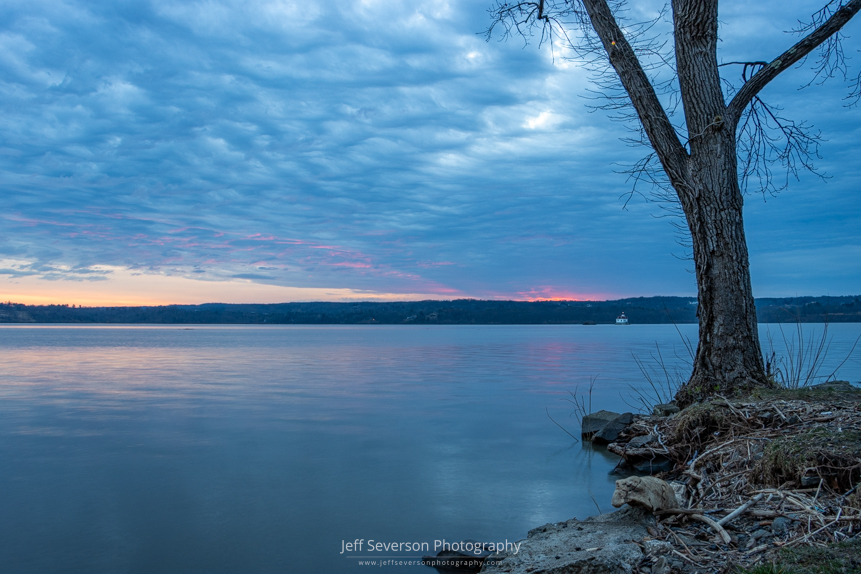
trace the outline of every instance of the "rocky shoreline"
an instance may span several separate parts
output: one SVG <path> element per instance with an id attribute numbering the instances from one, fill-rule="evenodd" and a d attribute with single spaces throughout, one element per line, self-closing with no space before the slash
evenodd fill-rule
<path id="1" fill-rule="evenodd" d="M 486 553 L 481 573 L 544 574 L 694 574 L 742 572 L 760 565 L 772 565 L 774 573 L 824 573 L 861 572 L 861 498 L 856 490 L 861 480 L 861 390 L 842 380 L 799 390 L 761 391 L 758 395 L 732 399 L 721 397 L 680 410 L 673 405 L 659 405 L 651 416 L 601 411 L 583 419 L 582 436 L 620 456 L 616 473 L 633 475 L 618 481 L 612 504 L 622 510 L 585 519 L 544 525 L 529 532 L 518 553 Z"/>

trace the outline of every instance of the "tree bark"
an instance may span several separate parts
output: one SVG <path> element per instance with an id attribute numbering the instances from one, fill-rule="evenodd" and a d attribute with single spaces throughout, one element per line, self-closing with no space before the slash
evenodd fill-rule
<path id="1" fill-rule="evenodd" d="M 716 54 L 717 34 L 717 0 L 673 0 L 676 62 L 689 139 L 689 153 L 680 143 L 637 59 L 618 26 L 605 0 L 585 0 L 584 4 L 591 21 L 644 126 L 646 133 L 679 197 L 691 234 L 698 289 L 699 338 L 692 376 L 675 398 L 683 407 L 718 392 L 730 394 L 767 384 L 758 337 L 756 313 L 749 275 L 749 262 L 742 217 L 743 201 L 738 181 L 734 126 L 724 121 L 727 107 L 723 97 Z"/>
<path id="2" fill-rule="evenodd" d="M 767 383 L 758 336 L 756 312 L 750 279 L 748 254 L 743 223 L 743 200 L 738 182 L 735 130 L 725 122 L 727 107 L 723 97 L 717 59 L 718 23 L 718 0 L 672 0 L 676 62 L 689 140 L 688 169 L 684 181 L 674 182 L 691 234 L 698 289 L 699 338 L 692 376 L 675 397 L 682 407 L 716 393 L 734 394 Z"/>
<path id="3" fill-rule="evenodd" d="M 748 253 L 743 224 L 743 200 L 737 179 L 734 135 L 724 128 L 698 145 L 690 160 L 690 184 L 685 193 L 680 195 L 691 235 L 698 290 L 699 337 L 692 374 L 689 380 L 678 392 L 676 400 L 682 407 L 715 394 L 735 394 L 771 384 L 765 374 L 758 335 L 756 311 L 750 280 Z"/>

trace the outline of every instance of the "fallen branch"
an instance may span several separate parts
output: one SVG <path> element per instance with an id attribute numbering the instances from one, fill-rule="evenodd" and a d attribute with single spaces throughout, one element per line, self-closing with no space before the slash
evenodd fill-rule
<path id="1" fill-rule="evenodd" d="M 764 494 L 760 493 L 750 500 L 742 505 L 732 512 L 717 522 L 722 526 L 739 516 L 749 509 L 752 506 L 764 498 Z"/>
<path id="2" fill-rule="evenodd" d="M 691 514 L 691 518 L 705 523 L 711 527 L 721 538 L 725 544 L 731 544 L 731 537 L 719 523 L 704 515 L 700 514 Z"/>

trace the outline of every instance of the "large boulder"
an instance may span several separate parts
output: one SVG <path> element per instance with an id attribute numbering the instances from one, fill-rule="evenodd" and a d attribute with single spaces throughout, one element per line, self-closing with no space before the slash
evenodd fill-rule
<path id="1" fill-rule="evenodd" d="M 668 509 L 678 508 L 678 502 L 674 490 L 666 481 L 650 476 L 633 476 L 628 478 L 616 481 L 616 488 L 611 501 L 612 505 L 617 508 L 627 504 L 645 509 L 651 512 Z"/>
<path id="2" fill-rule="evenodd" d="M 620 415 L 609 421 L 599 430 L 592 436 L 592 440 L 593 444 L 606 445 L 614 442 L 633 420 L 633 414 L 629 412 Z"/>
<path id="3" fill-rule="evenodd" d="M 601 410 L 595 413 L 592 413 L 583 417 L 581 427 L 581 438 L 584 440 L 591 440 L 594 435 L 610 422 L 621 415 L 612 411 Z"/>
<path id="4" fill-rule="evenodd" d="M 516 553 L 512 551 L 489 556 L 481 570 L 482 574 L 523 574 L 539 572 L 543 574 L 631 574 L 633 567 L 644 557 L 641 548 L 634 542 L 648 536 L 647 525 L 652 524 L 654 519 L 647 516 L 641 509 L 628 508 L 615 512 L 592 517 L 582 521 L 574 519 L 565 522 L 545 525 L 530 531 Z"/>

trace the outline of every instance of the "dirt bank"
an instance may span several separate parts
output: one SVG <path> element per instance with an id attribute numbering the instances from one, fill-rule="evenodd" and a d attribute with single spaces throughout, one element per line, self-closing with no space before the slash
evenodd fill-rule
<path id="1" fill-rule="evenodd" d="M 737 572 L 757 568 L 759 573 L 835 574 L 861 571 L 861 498 L 856 490 L 861 478 L 861 392 L 847 383 L 833 383 L 808 389 L 769 391 L 743 398 L 719 397 L 668 416 L 636 417 L 607 448 L 620 456 L 620 468 L 642 468 L 643 461 L 663 461 L 656 476 L 673 484 L 680 507 L 651 513 L 633 510 L 545 526 L 531 531 L 518 556 L 499 556 L 481 572 L 544 572 L 683 574 Z"/>

